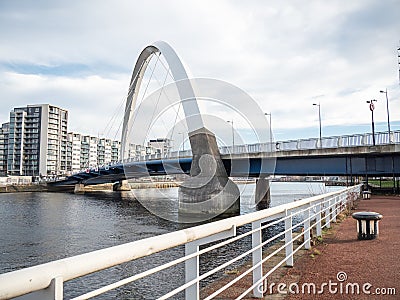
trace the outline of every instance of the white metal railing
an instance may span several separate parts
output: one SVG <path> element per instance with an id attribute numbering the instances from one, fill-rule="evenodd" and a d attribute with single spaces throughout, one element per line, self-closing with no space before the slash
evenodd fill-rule
<path id="1" fill-rule="evenodd" d="M 148 256 L 167 249 L 171 249 L 185 245 L 185 255 L 163 264 L 76 297 L 73 299 L 87 299 L 105 293 L 114 289 L 180 264 L 185 264 L 185 283 L 167 292 L 157 299 L 167 299 L 185 291 L 185 299 L 199 299 L 201 281 L 243 259 L 247 258 L 252 261 L 251 266 L 244 272 L 210 294 L 204 299 L 211 299 L 220 294 L 248 274 L 252 276 L 252 284 L 236 299 L 241 299 L 251 291 L 255 297 L 263 297 L 263 283 L 267 277 L 283 264 L 293 266 L 293 255 L 302 248 L 311 249 L 311 231 L 315 229 L 317 237 L 322 235 L 322 228 L 329 228 L 348 201 L 353 201 L 360 193 L 360 184 L 349 188 L 316 196 L 244 215 L 229 218 L 190 228 L 79 255 L 16 271 L 0 274 L 0 299 L 7 299 L 27 294 L 24 299 L 62 299 L 64 282 L 95 272 Z M 224 247 L 228 247 L 238 240 L 242 241 L 247 237 L 252 239 L 246 243 L 252 245 L 250 249 L 200 275 L 199 268 L 200 257 L 209 252 Z M 279 223 L 284 224 L 284 230 L 263 240 L 262 231 Z M 265 273 L 262 266 L 272 257 L 283 251 L 286 255 L 275 265 Z M 283 239 L 283 244 L 263 259 L 263 248 L 269 243 Z M 292 233 L 301 227 L 304 229 L 296 235 Z M 242 227 L 241 234 L 236 233 L 238 227 Z M 293 222 L 294 218 L 301 219 L 298 223 Z M 200 250 L 200 245 L 207 245 Z"/>

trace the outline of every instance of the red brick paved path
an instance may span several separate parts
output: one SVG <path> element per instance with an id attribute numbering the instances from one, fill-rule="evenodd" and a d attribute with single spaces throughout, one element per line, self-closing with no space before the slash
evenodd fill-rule
<path id="1" fill-rule="evenodd" d="M 316 247 L 322 253 L 313 259 L 309 255 L 305 255 L 297 261 L 281 281 L 288 283 L 298 282 L 299 287 L 304 283 L 315 283 L 317 287 L 330 280 L 335 283 L 339 283 L 336 277 L 338 272 L 343 272 L 347 273 L 347 280 L 343 283 L 358 283 L 362 289 L 363 283 L 369 283 L 373 286 L 369 289 L 371 295 L 364 294 L 360 291 L 361 295 L 341 294 L 330 294 L 327 287 L 322 295 L 309 295 L 305 294 L 289 295 L 286 299 L 388 299 L 400 299 L 400 196 L 374 196 L 369 200 L 361 200 L 356 211 L 375 211 L 381 213 L 383 217 L 379 224 L 380 234 L 378 239 L 361 241 L 357 240 L 356 227 L 356 222 L 351 216 L 344 220 L 337 228 L 336 233 L 324 239 L 324 244 Z M 376 288 L 392 288 L 396 289 L 396 296 L 385 296 L 373 294 Z"/>

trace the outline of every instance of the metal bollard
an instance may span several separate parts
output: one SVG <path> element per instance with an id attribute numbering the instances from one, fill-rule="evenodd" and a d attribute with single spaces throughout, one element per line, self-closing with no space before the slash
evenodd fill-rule
<path id="1" fill-rule="evenodd" d="M 382 215 L 378 213 L 374 212 L 358 212 L 352 214 L 352 217 L 357 220 L 357 225 L 358 239 L 361 240 L 369 240 L 374 239 L 378 236 L 379 232 L 379 228 L 378 223 L 382 218 Z"/>
<path id="2" fill-rule="evenodd" d="M 364 191 L 362 192 L 363 198 L 364 199 L 370 199 L 371 197 L 371 192 L 369 191 Z"/>

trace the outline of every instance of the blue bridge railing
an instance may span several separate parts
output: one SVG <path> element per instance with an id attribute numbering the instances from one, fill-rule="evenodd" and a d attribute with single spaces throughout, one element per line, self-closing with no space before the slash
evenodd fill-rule
<path id="1" fill-rule="evenodd" d="M 350 147 L 373 146 L 373 138 L 371 133 L 366 134 L 347 135 L 341 136 L 325 137 L 321 139 L 317 138 L 304 139 L 261 143 L 243 145 L 227 146 L 220 147 L 220 154 L 235 154 L 252 153 L 267 152 L 290 151 L 300 150 L 327 149 Z M 155 154 L 142 156 L 135 158 L 125 160 L 127 161 L 146 161 L 156 159 L 186 157 L 191 157 L 192 153 L 190 149 L 183 151 L 174 151 L 163 154 Z M 390 136 L 388 132 L 380 132 L 375 134 L 375 145 L 400 144 L 400 131 L 391 131 Z"/>
<path id="2" fill-rule="evenodd" d="M 242 145 L 228 146 L 219 147 L 221 155 L 238 154 L 265 153 L 288 151 L 322 149 L 330 149 L 350 147 L 358 147 L 373 146 L 373 138 L 371 133 L 364 134 L 346 135 L 342 136 L 324 137 L 322 139 L 316 138 L 271 142 Z M 184 151 L 171 151 L 163 154 L 159 153 L 129 158 L 122 161 L 114 162 L 106 166 L 98 166 L 107 168 L 115 165 L 119 165 L 126 162 L 147 161 L 163 159 L 168 159 L 192 157 L 192 150 L 186 150 Z M 387 132 L 381 132 L 375 133 L 375 145 L 379 146 L 383 145 L 400 144 L 400 131 L 393 131 L 389 133 Z M 82 170 L 76 173 L 92 171 L 92 168 Z"/>

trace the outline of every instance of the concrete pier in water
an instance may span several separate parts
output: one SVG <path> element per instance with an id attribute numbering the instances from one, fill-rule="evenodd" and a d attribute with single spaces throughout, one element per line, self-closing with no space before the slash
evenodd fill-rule
<path id="1" fill-rule="evenodd" d="M 121 180 L 123 181 L 119 181 L 113 184 L 113 191 L 130 191 L 131 189 L 130 185 L 128 181 L 129 180 Z"/>
<path id="2" fill-rule="evenodd" d="M 223 214 L 225 216 L 238 214 L 240 211 L 240 193 L 237 186 L 228 176 L 222 161 L 214 134 L 205 128 L 201 128 L 191 133 L 189 137 L 193 154 L 193 158 L 190 171 L 190 176 L 182 184 L 179 189 L 179 214 L 184 215 L 202 216 L 206 215 L 215 216 Z"/>
<path id="3" fill-rule="evenodd" d="M 74 191 L 75 194 L 84 194 L 85 192 L 85 185 L 81 183 L 77 184 L 75 184 Z"/>
<path id="4" fill-rule="evenodd" d="M 259 209 L 265 209 L 270 207 L 271 198 L 270 191 L 270 180 L 265 177 L 261 177 L 256 180 L 255 201 L 258 210 Z"/>

